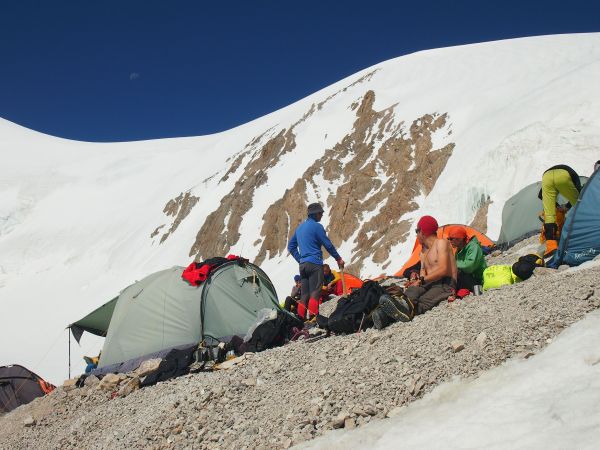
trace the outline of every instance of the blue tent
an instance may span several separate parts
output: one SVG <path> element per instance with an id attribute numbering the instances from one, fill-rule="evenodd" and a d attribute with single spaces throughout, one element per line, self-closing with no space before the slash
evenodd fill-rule
<path id="1" fill-rule="evenodd" d="M 561 264 L 576 266 L 593 259 L 600 254 L 600 170 L 596 170 L 592 175 L 582 190 L 576 204 L 567 216 L 562 231 L 557 252 L 551 263 L 552 267 L 557 267 Z"/>

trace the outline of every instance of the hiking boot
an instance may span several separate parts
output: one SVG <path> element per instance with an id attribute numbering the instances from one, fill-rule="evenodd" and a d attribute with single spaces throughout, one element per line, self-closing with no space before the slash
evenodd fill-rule
<path id="1" fill-rule="evenodd" d="M 544 235 L 545 240 L 556 240 L 559 238 L 558 233 L 558 227 L 556 223 L 544 223 L 543 227 Z"/>
<path id="2" fill-rule="evenodd" d="M 399 321 L 406 322 L 411 321 L 414 316 L 414 307 L 411 301 L 404 296 L 402 297 L 395 297 L 385 294 L 380 297 L 379 302 L 381 308 L 392 322 L 397 322 Z"/>
<path id="3" fill-rule="evenodd" d="M 544 253 L 545 258 L 550 256 L 554 254 L 558 247 L 558 241 L 557 241 L 559 237 L 558 232 L 558 228 L 556 223 L 544 223 L 543 228 L 544 232 L 544 236 L 546 243 L 546 247 Z"/>
<path id="4" fill-rule="evenodd" d="M 392 322 L 390 320 L 380 307 L 377 307 L 371 314 L 371 319 L 373 322 L 374 328 L 380 330 L 384 328 Z"/>

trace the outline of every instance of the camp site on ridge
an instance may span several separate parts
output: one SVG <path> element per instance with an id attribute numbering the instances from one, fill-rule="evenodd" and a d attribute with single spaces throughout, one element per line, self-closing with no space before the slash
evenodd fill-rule
<path id="1" fill-rule="evenodd" d="M 26 369 L 28 379 L 47 395 L 31 396 L 0 420 L 0 448 L 75 448 L 91 441 L 101 447 L 287 448 L 362 427 L 412 411 L 457 377 L 469 382 L 504 364 L 528 364 L 562 348 L 560 343 L 591 331 L 577 322 L 593 321 L 600 304 L 600 177 L 594 167 L 600 156 L 600 101 L 592 99 L 580 84 L 598 92 L 600 33 L 519 39 L 420 52 L 376 65 L 274 113 L 220 135 L 134 143 L 96 144 L 57 139 L 0 120 L 1 151 L 9 147 L 19 150 L 1 171 L 9 190 L 0 197 L 10 219 L 1 224 L 0 294 L 15 301 L 0 337 L 15 343 L 3 350 L 1 364 L 25 362 L 58 388 Z M 423 256 L 419 217 L 432 214 L 440 225 L 434 235 L 443 241 L 458 227 L 480 243 L 488 269 L 505 267 L 509 278 L 488 288 L 484 271 L 481 291 L 446 297 L 430 310 L 378 327 L 371 314 L 382 307 L 381 297 L 406 288 L 412 275 L 423 285 L 427 270 L 413 269 Z M 318 202 L 324 209 L 322 225 L 347 265 L 333 295 L 323 292 L 317 317 L 298 317 L 281 309 L 299 265 L 286 252 L 288 240 L 307 215 L 306 206 Z M 568 164 L 580 175 L 583 188 L 565 218 L 555 254 L 543 255 L 542 201 L 537 197 L 544 171 L 555 164 Z M 570 369 L 592 385 L 600 354 L 586 346 Z M 201 167 L 184 166 L 201 149 L 210 149 L 216 156 Z M 423 96 L 417 99 L 402 84 L 415 82 L 413 72 L 427 74 L 420 80 Z M 7 176 L 12 170 L 32 183 L 27 200 L 20 193 L 20 181 Z M 558 428 L 569 432 L 578 424 L 561 412 Z M 597 407 L 582 403 L 593 425 L 600 425 Z M 518 80 L 513 77 L 524 60 L 536 64 Z M 40 268 L 33 288 L 25 268 L 33 264 Z M 527 276 L 515 276 L 515 263 L 529 263 Z M 31 326 L 11 319 L 30 309 Z M 38 243 L 38 247 L 20 251 L 23 239 Z M 433 70 L 441 64 L 455 68 L 442 75 Z M 83 356 L 98 358 L 84 372 Z M 145 182 L 156 178 L 169 180 L 160 186 Z M 64 299 L 60 306 L 38 299 Z M 58 161 L 50 179 L 42 175 Z M 34 154 L 37 164 L 22 168 Z M 485 93 L 488 101 L 474 101 Z"/>

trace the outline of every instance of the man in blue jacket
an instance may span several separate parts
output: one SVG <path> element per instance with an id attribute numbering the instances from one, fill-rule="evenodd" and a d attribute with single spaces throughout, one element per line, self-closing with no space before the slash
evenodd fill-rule
<path id="1" fill-rule="evenodd" d="M 335 258 L 340 269 L 344 269 L 344 262 L 328 237 L 323 226 L 319 223 L 322 219 L 324 210 L 319 203 L 311 203 L 307 210 L 308 218 L 299 225 L 288 243 L 288 251 L 299 264 L 299 270 L 301 278 L 301 296 L 298 305 L 298 313 L 301 318 L 305 317 L 307 306 L 310 316 L 317 315 L 324 275 L 323 270 L 323 258 L 321 246 L 325 248 L 331 256 Z"/>

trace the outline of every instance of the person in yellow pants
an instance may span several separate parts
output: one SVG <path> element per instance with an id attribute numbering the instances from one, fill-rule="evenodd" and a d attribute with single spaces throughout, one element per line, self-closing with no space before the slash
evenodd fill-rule
<path id="1" fill-rule="evenodd" d="M 544 256 L 549 256 L 557 250 L 558 246 L 558 228 L 556 223 L 557 205 L 557 197 L 559 193 L 568 200 L 566 207 L 568 209 L 576 203 L 582 188 L 579 176 L 571 167 L 564 165 L 556 165 L 545 171 L 542 177 L 542 188 L 540 192 L 540 197 L 542 200 L 544 212 L 544 234 L 546 241 L 546 250 Z"/>

